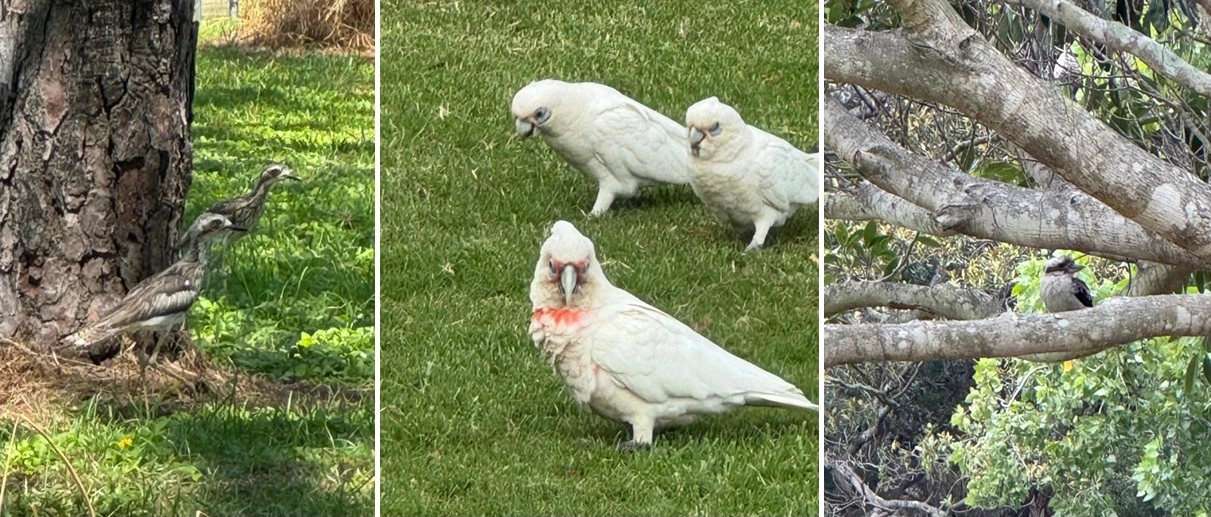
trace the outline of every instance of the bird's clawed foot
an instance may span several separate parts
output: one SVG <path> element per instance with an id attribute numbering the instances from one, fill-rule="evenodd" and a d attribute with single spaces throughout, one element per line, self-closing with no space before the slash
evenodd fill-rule
<path id="1" fill-rule="evenodd" d="M 652 442 L 638 442 L 634 440 L 629 440 L 618 444 L 618 450 L 629 452 L 646 451 L 651 450 L 652 446 Z"/>

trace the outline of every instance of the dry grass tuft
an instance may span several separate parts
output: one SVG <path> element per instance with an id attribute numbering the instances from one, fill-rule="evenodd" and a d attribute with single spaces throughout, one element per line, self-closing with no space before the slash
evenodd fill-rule
<path id="1" fill-rule="evenodd" d="M 64 408 L 73 408 L 94 397 L 104 405 L 119 407 L 146 402 L 149 396 L 155 399 L 158 411 L 165 414 L 189 410 L 196 405 L 223 401 L 249 407 L 305 407 L 330 404 L 355 405 L 367 394 L 365 389 L 313 385 L 301 382 L 283 383 L 252 375 L 243 375 L 211 365 L 203 357 L 195 356 L 175 362 L 159 361 L 164 369 L 199 377 L 206 387 L 200 389 L 198 384 L 188 386 L 159 368 L 149 368 L 144 378 L 140 377 L 138 365 L 133 353 L 123 353 L 99 366 L 87 361 L 38 353 L 12 341 L 1 341 L 0 346 L 0 419 L 13 419 L 19 416 L 38 425 L 51 426 Z"/>
<path id="2" fill-rule="evenodd" d="M 375 4 L 374 0 L 245 0 L 241 7 L 242 22 L 238 38 L 251 45 L 279 49 L 313 45 L 325 48 L 359 52 L 374 52 Z"/>

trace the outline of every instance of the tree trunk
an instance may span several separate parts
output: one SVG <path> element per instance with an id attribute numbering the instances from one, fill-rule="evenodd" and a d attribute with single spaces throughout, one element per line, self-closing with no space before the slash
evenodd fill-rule
<path id="1" fill-rule="evenodd" d="M 107 310 L 139 281 L 171 264 L 190 180 L 191 152 L 188 121 L 189 89 L 193 79 L 196 38 L 192 0 L 0 0 L 0 337 L 46 347 Z"/>

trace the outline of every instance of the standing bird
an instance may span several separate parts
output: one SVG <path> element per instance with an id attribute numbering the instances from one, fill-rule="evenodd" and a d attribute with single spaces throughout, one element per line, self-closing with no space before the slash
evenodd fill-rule
<path id="1" fill-rule="evenodd" d="M 516 131 L 525 138 L 536 133 L 569 164 L 598 182 L 599 191 L 589 216 L 601 216 L 608 210 L 615 198 L 636 196 L 639 187 L 657 183 L 685 184 L 689 182 L 689 161 L 684 150 L 686 145 L 684 130 L 679 124 L 608 86 L 595 83 L 570 83 L 549 79 L 531 83 L 517 92 L 513 98 L 511 111 L 516 118 Z"/>
<path id="2" fill-rule="evenodd" d="M 529 329 L 532 339 L 566 383 L 571 395 L 581 406 L 609 420 L 630 424 L 633 438 L 622 446 L 650 446 L 655 428 L 689 423 L 697 415 L 723 412 L 747 404 L 818 410 L 796 387 L 781 378 L 727 352 L 686 325 L 610 283 L 604 275 L 591 241 L 565 220 L 553 225 L 550 237 L 543 243 L 530 290 L 533 312 Z"/>
<path id="3" fill-rule="evenodd" d="M 284 179 L 301 182 L 301 178 L 294 174 L 285 164 L 271 164 L 264 168 L 251 192 L 244 195 L 224 200 L 213 205 L 203 213 L 223 215 L 234 224 L 250 231 L 255 228 L 265 209 L 268 194 L 275 184 Z M 189 242 L 183 241 L 183 245 Z"/>
<path id="4" fill-rule="evenodd" d="M 1090 290 L 1085 282 L 1075 277 L 1075 273 L 1085 268 L 1075 263 L 1070 256 L 1058 256 L 1048 260 L 1044 267 L 1044 274 L 1040 284 L 1040 296 L 1048 312 L 1055 313 L 1083 309 L 1093 306 L 1093 300 Z"/>
<path id="5" fill-rule="evenodd" d="M 770 227 L 783 225 L 799 207 L 816 203 L 819 197 L 820 155 L 804 153 L 785 141 L 758 128 L 747 125 L 735 109 L 712 97 L 698 102 L 688 108 L 686 115 L 691 163 L 690 183 L 694 191 L 720 221 L 742 231 L 752 228 L 754 233 L 746 251 L 762 247 Z"/>
<path id="6" fill-rule="evenodd" d="M 119 334 L 147 330 L 163 332 L 151 350 L 152 357 L 173 328 L 185 322 L 191 305 L 198 297 L 205 273 L 209 248 L 214 241 L 232 232 L 243 232 L 247 229 L 237 225 L 223 215 L 204 213 L 188 229 L 182 240 L 192 242 L 191 246 L 183 257 L 164 270 L 140 282 L 102 318 L 63 339 L 65 344 L 78 347 L 87 347 Z M 148 362 L 148 355 L 139 349 L 140 366 L 145 369 Z"/>

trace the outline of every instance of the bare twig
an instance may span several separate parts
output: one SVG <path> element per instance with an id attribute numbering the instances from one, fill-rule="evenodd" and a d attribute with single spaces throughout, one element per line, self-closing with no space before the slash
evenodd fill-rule
<path id="1" fill-rule="evenodd" d="M 0 512 L 3 512 L 6 491 L 7 481 L 10 470 L 12 452 L 13 452 L 16 435 L 17 425 L 17 421 L 14 420 L 6 450 L 4 469 L 2 477 L 0 477 Z"/>
<path id="2" fill-rule="evenodd" d="M 56 446 L 49 434 L 36 424 L 23 416 L 20 418 L 30 427 L 43 437 L 51 448 L 64 462 L 67 467 L 68 471 L 78 488 L 88 508 L 90 517 L 96 517 L 96 512 L 86 489 L 83 483 L 68 457 Z"/>
<path id="3" fill-rule="evenodd" d="M 947 512 L 928 504 L 919 501 L 897 500 L 889 500 L 880 496 L 864 482 L 860 476 L 845 462 L 830 459 L 827 464 L 830 469 L 869 505 L 885 510 L 904 510 L 923 513 L 932 517 L 945 517 Z"/>

